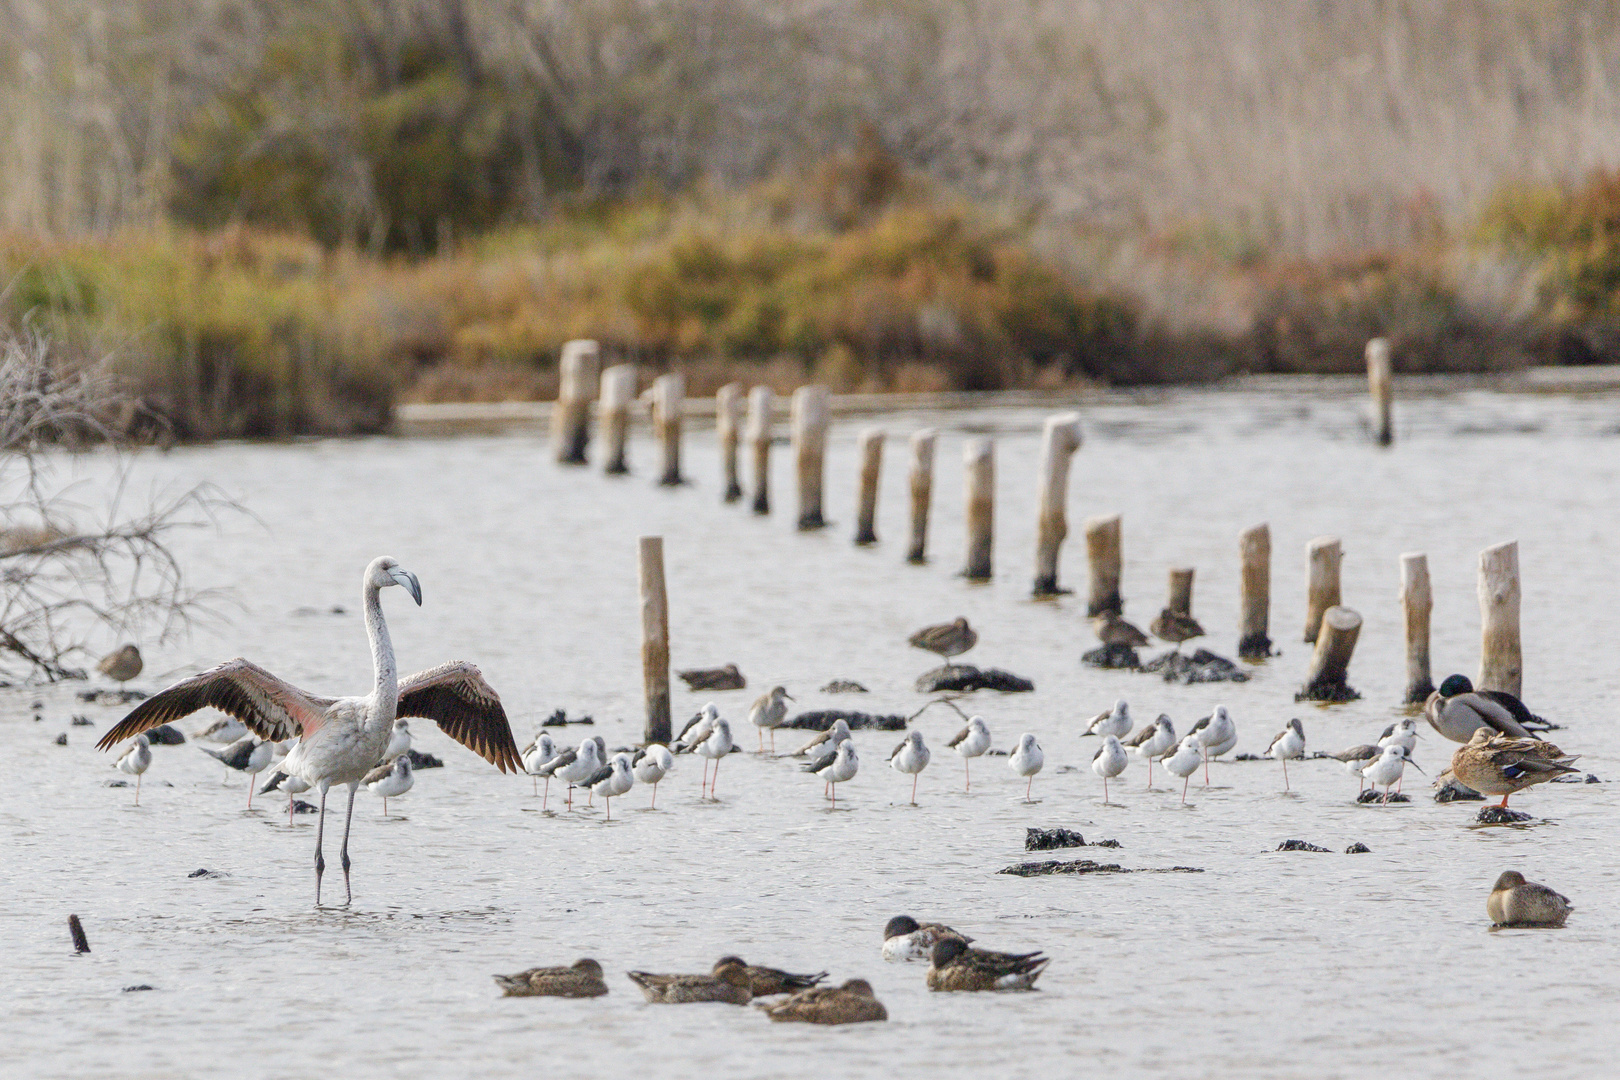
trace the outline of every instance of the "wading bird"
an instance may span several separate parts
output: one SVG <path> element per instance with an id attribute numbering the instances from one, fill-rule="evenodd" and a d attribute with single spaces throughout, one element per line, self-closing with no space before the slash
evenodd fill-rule
<path id="1" fill-rule="evenodd" d="M 97 670 L 121 685 L 139 676 L 143 669 L 143 659 L 137 646 L 133 644 L 126 644 L 102 658 L 97 665 Z"/>
<path id="2" fill-rule="evenodd" d="M 924 742 L 920 731 L 912 730 L 891 754 L 889 762 L 892 768 L 901 773 L 913 775 L 913 787 L 911 795 L 911 805 L 916 806 L 915 800 L 917 781 L 921 772 L 929 764 L 930 752 Z"/>
<path id="3" fill-rule="evenodd" d="M 709 799 L 716 799 L 715 789 L 720 761 L 731 752 L 733 742 L 729 724 L 724 718 L 716 718 L 707 737 L 695 747 L 697 752 L 714 763 L 713 776 L 707 779 Z M 708 765 L 706 761 L 705 766 L 706 774 Z"/>
<path id="4" fill-rule="evenodd" d="M 1128 756 L 1117 736 L 1110 734 L 1104 737 L 1103 744 L 1095 754 L 1091 766 L 1093 770 L 1104 781 L 1104 804 L 1108 805 L 1108 790 L 1107 783 L 1110 778 L 1120 775 L 1128 765 Z"/>
<path id="5" fill-rule="evenodd" d="M 674 757 L 664 745 L 655 743 L 638 751 L 632 761 L 633 773 L 637 782 L 652 785 L 652 799 L 649 809 L 656 809 L 656 787 L 674 766 Z"/>
<path id="6" fill-rule="evenodd" d="M 1392 787 L 1401 780 L 1406 765 L 1410 764 L 1422 771 L 1421 767 L 1411 760 L 1410 752 L 1400 745 L 1396 744 L 1385 748 L 1379 757 L 1362 769 L 1362 776 L 1375 787 L 1380 784 L 1384 785 L 1383 802 L 1387 803 Z"/>
<path id="7" fill-rule="evenodd" d="M 832 757 L 825 759 L 824 764 L 804 766 L 804 771 L 813 772 L 824 779 L 824 797 L 831 797 L 832 807 L 836 809 L 836 785 L 852 779 L 859 771 L 859 761 L 853 741 L 847 739 L 840 743 Z"/>
<path id="8" fill-rule="evenodd" d="M 1033 734 L 1026 733 L 1021 736 L 1020 742 L 1008 759 L 1009 766 L 1017 775 L 1028 778 L 1025 802 L 1030 803 L 1034 776 L 1040 772 L 1044 765 L 1044 752 Z"/>
<path id="9" fill-rule="evenodd" d="M 248 777 L 248 809 L 251 809 L 256 776 L 270 765 L 274 750 L 273 742 L 249 734 L 219 752 L 205 747 L 197 747 L 220 762 L 228 769 L 245 773 Z"/>
<path id="10" fill-rule="evenodd" d="M 1099 714 L 1091 720 L 1083 736 L 1106 736 L 1111 734 L 1122 739 L 1131 732 L 1131 722 L 1128 705 L 1125 699 L 1118 699 L 1110 710 Z"/>
<path id="11" fill-rule="evenodd" d="M 136 776 L 137 780 L 135 796 L 135 806 L 139 805 L 141 778 L 144 773 L 151 766 L 152 756 L 148 738 L 144 734 L 137 735 L 132 746 L 118 760 L 115 767 L 127 774 Z"/>
<path id="12" fill-rule="evenodd" d="M 909 644 L 917 648 L 934 653 L 946 661 L 946 667 L 952 666 L 949 659 L 971 650 L 977 643 L 978 635 L 969 625 L 966 618 L 959 617 L 950 623 L 928 626 L 912 634 L 908 640 Z"/>
<path id="13" fill-rule="evenodd" d="M 1209 786 L 1208 764 L 1210 759 L 1216 758 L 1232 749 L 1237 741 L 1237 730 L 1225 705 L 1217 705 L 1209 717 L 1201 718 L 1189 732 L 1197 736 L 1202 750 L 1205 780 L 1205 787 Z"/>
<path id="14" fill-rule="evenodd" d="M 1181 802 L 1185 806 L 1188 786 L 1192 772 L 1196 771 L 1202 759 L 1202 751 L 1196 735 L 1189 734 L 1181 742 L 1175 751 L 1162 759 L 1162 764 L 1167 771 L 1184 780 L 1184 787 Z"/>
<path id="15" fill-rule="evenodd" d="M 1301 721 L 1295 718 L 1289 720 L 1284 730 L 1274 737 L 1267 750 L 1266 755 L 1282 763 L 1285 780 L 1285 791 L 1290 790 L 1287 772 L 1287 760 L 1302 758 L 1305 747 L 1305 739 Z"/>
<path id="16" fill-rule="evenodd" d="M 1177 743 L 1173 723 L 1167 715 L 1161 714 L 1157 719 L 1123 741 L 1123 745 L 1145 759 L 1148 765 L 1148 789 L 1152 790 L 1152 766 L 1154 761 Z"/>
<path id="17" fill-rule="evenodd" d="M 525 771 L 531 775 L 534 794 L 539 794 L 538 778 L 542 774 L 541 769 L 557 755 L 556 743 L 549 733 L 540 731 L 529 745 L 520 751 L 520 757 Z M 547 798 L 549 795 L 549 785 L 552 773 L 543 773 L 547 781 Z"/>
<path id="18" fill-rule="evenodd" d="M 400 681 L 379 598 L 380 589 L 401 584 L 420 606 L 421 594 L 417 578 L 391 558 L 381 557 L 369 564 L 362 577 L 365 624 L 373 656 L 374 684 L 367 695 L 332 699 L 309 694 L 240 657 L 178 683 L 142 702 L 97 744 L 103 750 L 144 731 L 209 706 L 230 714 L 267 740 L 299 739 L 280 769 L 319 788 L 321 794 L 315 858 L 317 907 L 325 865 L 322 847 L 326 798 L 331 786 L 348 786 L 349 794 L 341 856 L 347 902 L 352 901 L 348 844 L 355 792 L 387 746 L 397 715 L 433 718 L 446 733 L 505 772 L 522 768 L 502 704 L 474 665 L 456 660 Z"/>
<path id="19" fill-rule="evenodd" d="M 965 770 L 965 791 L 970 790 L 971 779 L 970 774 L 971 760 L 986 753 L 991 745 L 991 736 L 987 725 L 981 716 L 975 715 L 970 717 L 967 723 L 946 745 L 963 758 Z"/>
<path id="20" fill-rule="evenodd" d="M 748 720 L 757 727 L 760 738 L 759 752 L 764 753 L 763 733 L 768 728 L 771 732 L 771 753 L 775 754 L 774 741 L 775 730 L 783 724 L 786 718 L 787 711 L 786 700 L 793 700 L 783 686 L 775 686 L 771 690 L 754 701 L 750 709 Z"/>
<path id="21" fill-rule="evenodd" d="M 365 776 L 362 782 L 368 789 L 383 799 L 384 816 L 388 816 L 388 798 L 396 798 L 407 793 L 414 786 L 414 776 L 408 755 L 401 754 L 391 762 L 380 766 Z"/>

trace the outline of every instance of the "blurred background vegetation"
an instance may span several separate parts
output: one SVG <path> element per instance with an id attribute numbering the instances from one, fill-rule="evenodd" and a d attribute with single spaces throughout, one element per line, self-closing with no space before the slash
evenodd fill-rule
<path id="1" fill-rule="evenodd" d="M 49 334 L 67 364 L 109 358 L 184 438 L 380 430 L 394 401 L 547 397 L 562 341 L 595 336 L 612 358 L 686 371 L 696 393 L 737 377 L 787 388 L 813 376 L 840 389 L 982 389 L 1211 379 L 1235 371 L 1353 371 L 1367 336 L 1392 335 L 1402 371 L 1471 371 L 1620 358 L 1620 4 L 1553 0 L 1316 3 L 994 0 L 747 3 L 727 0 L 0 0 L 0 320 Z"/>

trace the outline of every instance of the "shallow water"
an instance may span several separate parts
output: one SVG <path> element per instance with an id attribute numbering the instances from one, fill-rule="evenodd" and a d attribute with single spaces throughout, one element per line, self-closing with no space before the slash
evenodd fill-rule
<path id="1" fill-rule="evenodd" d="M 356 579 L 369 557 L 390 552 L 422 578 L 421 610 L 391 590 L 383 600 L 404 671 L 465 656 L 501 691 L 521 744 L 552 709 L 592 715 L 611 746 L 640 736 L 636 536 L 665 535 L 675 667 L 736 662 L 751 679 L 748 692 L 674 695 L 678 719 L 713 697 L 751 751 L 746 703 L 778 681 L 800 705 L 911 714 L 925 703 L 910 684 L 933 660 L 904 643 L 915 627 L 965 614 L 982 634 L 970 661 L 1027 674 L 1036 694 L 973 696 L 1001 749 L 1032 730 L 1048 754 L 1030 806 L 1002 757 L 979 759 L 970 795 L 946 741 L 961 717 L 935 706 L 916 721 L 936 753 L 911 808 L 908 780 L 885 767 L 895 734 L 857 733 L 863 767 L 832 813 L 793 761 L 734 754 L 722 764 L 718 803 L 696 800 L 700 761 L 683 759 L 650 813 L 641 787 L 602 812 L 542 813 L 527 778 L 504 777 L 421 721 L 416 745 L 446 759 L 383 815 L 369 792 L 355 802 L 353 908 L 312 909 L 313 815 L 288 828 L 280 797 L 255 799 L 192 746 L 156 747 L 138 810 L 92 742 L 121 712 L 72 700 L 73 687 L 0 691 L 0 940 L 0 1071 L 34 1076 L 343 1075 L 825 1075 L 1036 1074 L 1335 1076 L 1383 1072 L 1595 1073 L 1612 1059 L 1609 1012 L 1618 1002 L 1615 784 L 1541 786 L 1515 802 L 1538 817 L 1534 828 L 1470 828 L 1477 804 L 1435 805 L 1410 773 L 1411 805 L 1361 806 L 1337 762 L 1297 763 L 1286 795 L 1275 763 L 1216 763 L 1208 791 L 1195 776 L 1186 808 L 1158 770 L 1151 793 L 1135 760 L 1103 807 L 1080 722 L 1125 695 L 1139 721 L 1167 711 L 1183 729 L 1222 701 L 1234 711 L 1241 752 L 1260 752 L 1291 715 L 1303 717 L 1310 750 L 1368 742 L 1397 715 L 1403 679 L 1398 553 L 1427 550 L 1435 586 L 1435 677 L 1477 667 L 1476 552 L 1517 537 L 1524 571 L 1525 695 L 1535 710 L 1568 726 L 1554 738 L 1605 781 L 1620 775 L 1615 718 L 1617 398 L 1513 396 L 1473 391 L 1402 402 L 1394 450 L 1367 445 L 1354 396 L 1184 392 L 1089 409 L 1072 479 L 1062 579 L 1084 590 L 1082 517 L 1124 511 L 1127 615 L 1145 622 L 1162 602 L 1166 567 L 1198 566 L 1195 608 L 1217 652 L 1235 651 L 1239 530 L 1265 519 L 1274 535 L 1272 633 L 1283 651 L 1244 685 L 1182 687 L 1077 663 L 1092 641 L 1079 597 L 1030 601 L 1038 411 L 892 415 L 877 547 L 853 548 L 855 423 L 833 428 L 825 533 L 795 533 L 787 450 L 774 454 L 776 514 L 764 520 L 718 501 L 713 433 L 688 436 L 688 488 L 652 488 L 652 447 L 638 442 L 629 479 L 553 467 L 536 436 L 189 448 L 137 461 L 137 489 L 216 481 L 259 516 L 181 538 L 196 583 L 233 589 L 231 620 L 149 653 L 145 688 L 240 653 L 317 693 L 363 693 L 370 678 Z M 645 1006 L 624 970 L 704 970 L 725 951 L 782 967 L 872 980 L 890 1024 L 805 1030 L 728 1006 Z M 879 960 L 883 922 L 898 912 L 947 921 L 993 949 L 1045 949 L 1054 959 L 1036 994 L 930 995 L 921 966 Z M 1366 618 L 1350 680 L 1365 698 L 1335 707 L 1300 705 L 1305 541 L 1328 532 L 1344 538 L 1344 600 Z M 961 580 L 961 443 L 969 431 L 998 435 L 997 579 L 980 587 Z M 1066 826 L 1124 848 L 1033 854 L 1206 872 L 1022 879 L 993 873 L 1020 860 L 1027 825 Z M 1490 881 L 1510 866 L 1568 893 L 1578 906 L 1567 930 L 1490 932 L 1483 907 Z M 941 427 L 930 565 L 904 566 L 904 436 L 925 422 Z M 500 999 L 490 973 L 599 957 L 613 992 L 600 1000 Z M 1415 754 L 1432 776 L 1452 749 L 1431 734 Z M 63 921 L 79 913 L 94 952 L 74 958 Z M 336 818 L 327 838 L 329 896 L 341 898 Z M 871 694 L 831 697 L 816 690 L 834 676 L 860 680 Z M 1331 854 L 1275 853 L 1293 837 L 1333 849 Z M 109 467 L 93 457 L 75 466 L 91 482 Z"/>

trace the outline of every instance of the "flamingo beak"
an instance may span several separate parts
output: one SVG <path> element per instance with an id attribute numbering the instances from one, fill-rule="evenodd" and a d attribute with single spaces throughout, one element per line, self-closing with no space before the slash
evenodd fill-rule
<path id="1" fill-rule="evenodd" d="M 389 571 L 394 581 L 405 588 L 419 607 L 422 603 L 422 596 L 419 582 L 416 576 L 409 571 L 397 567 Z"/>

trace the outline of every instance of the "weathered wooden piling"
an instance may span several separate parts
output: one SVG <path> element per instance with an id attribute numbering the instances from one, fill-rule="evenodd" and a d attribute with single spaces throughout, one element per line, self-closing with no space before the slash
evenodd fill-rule
<path id="1" fill-rule="evenodd" d="M 585 464 L 589 434 L 588 420 L 592 398 L 598 379 L 599 345 L 595 340 L 577 339 L 564 343 L 559 360 L 559 391 L 552 415 L 551 434 L 556 461 L 566 464 Z"/>
<path id="2" fill-rule="evenodd" d="M 992 577 L 994 518 L 994 494 L 995 480 L 993 439 L 982 437 L 967 440 L 964 446 L 964 465 L 966 540 L 966 557 L 963 575 L 970 580 L 985 581 Z"/>
<path id="3" fill-rule="evenodd" d="M 68 919 L 68 924 L 72 941 L 76 954 L 90 954 L 91 949 L 79 918 L 76 914 L 69 914 Z M 256 779 L 254 776 L 249 779 Z"/>
<path id="4" fill-rule="evenodd" d="M 1120 513 L 1088 518 L 1084 524 L 1088 555 L 1089 581 L 1088 617 L 1093 617 L 1106 611 L 1122 614 L 1121 581 L 1122 559 L 1121 531 L 1122 519 Z"/>
<path id="5" fill-rule="evenodd" d="M 652 419 L 656 440 L 662 449 L 662 466 L 659 485 L 676 486 L 684 483 L 681 468 L 682 415 L 684 410 L 685 380 L 681 374 L 672 372 L 660 376 L 654 381 L 651 393 Z"/>
<path id="6" fill-rule="evenodd" d="M 609 474 L 623 474 L 628 472 L 627 445 L 631 405 L 635 397 L 636 370 L 633 364 L 611 366 L 602 372 L 600 383 L 601 387 L 598 405 L 598 418 L 606 453 L 604 471 Z"/>
<path id="7" fill-rule="evenodd" d="M 909 478 L 910 506 L 910 541 L 907 558 L 908 563 L 919 564 L 926 562 L 926 546 L 932 487 L 937 433 L 934 429 L 926 428 L 913 433 L 910 439 L 911 459 Z"/>
<path id="8" fill-rule="evenodd" d="M 797 527 L 802 531 L 821 529 L 827 524 L 823 514 L 823 491 L 825 446 L 828 423 L 828 391 L 825 386 L 808 385 L 797 388 L 792 396 L 790 409 L 791 435 L 794 452 L 798 487 L 799 509 Z"/>
<path id="9" fill-rule="evenodd" d="M 1356 699 L 1360 695 L 1347 685 L 1348 668 L 1363 621 L 1357 612 L 1343 606 L 1332 606 L 1322 614 L 1308 677 L 1298 696 L 1303 699 L 1325 701 L 1344 701 Z"/>
<path id="10" fill-rule="evenodd" d="M 770 511 L 769 488 L 769 460 L 773 426 L 774 392 L 769 386 L 756 386 L 749 392 L 746 440 L 752 449 L 753 485 L 752 512 L 757 515 L 767 515 Z"/>
<path id="11" fill-rule="evenodd" d="M 882 455 L 885 433 L 882 429 L 870 428 L 859 432 L 858 443 L 860 458 L 860 468 L 856 534 L 854 542 L 858 545 L 868 545 L 876 542 L 875 523 Z"/>
<path id="12" fill-rule="evenodd" d="M 729 383 L 719 388 L 716 395 L 717 437 L 721 449 L 723 469 L 723 501 L 729 503 L 740 500 L 743 493 L 739 477 L 738 459 L 741 431 L 744 420 L 744 387 L 738 383 Z"/>
<path id="13" fill-rule="evenodd" d="M 1379 337 L 1369 340 L 1365 348 L 1365 355 L 1372 408 L 1372 425 L 1374 438 L 1380 446 L 1392 445 L 1392 381 L 1391 344 L 1387 338 Z"/>
<path id="14" fill-rule="evenodd" d="M 1518 697 L 1522 695 L 1522 662 L 1520 628 L 1520 608 L 1521 590 L 1517 541 L 1510 541 L 1482 550 L 1479 555 L 1478 592 L 1482 623 L 1481 661 L 1476 689 L 1503 691 Z"/>
<path id="15" fill-rule="evenodd" d="M 663 555 L 663 537 L 645 536 L 638 539 L 639 591 L 642 619 L 642 655 L 646 716 L 644 728 L 644 743 L 668 743 L 671 736 L 668 611 Z"/>
<path id="16" fill-rule="evenodd" d="M 1036 571 L 1032 594 L 1037 597 L 1052 597 L 1068 591 L 1060 588 L 1058 582 L 1059 555 L 1061 546 L 1067 535 L 1066 500 L 1072 456 L 1081 444 L 1080 418 L 1077 413 L 1066 413 L 1047 418 L 1043 428 L 1040 465 L 1040 496 L 1037 534 Z"/>
<path id="17" fill-rule="evenodd" d="M 1179 614 L 1191 616 L 1191 605 L 1195 568 L 1189 567 L 1173 567 L 1168 570 L 1168 589 L 1166 609 Z"/>
<path id="18" fill-rule="evenodd" d="M 1435 688 L 1431 676 L 1430 649 L 1430 623 L 1432 607 L 1432 595 L 1429 571 L 1425 552 L 1403 553 L 1400 557 L 1402 588 L 1401 595 L 1405 616 L 1406 638 L 1406 687 L 1404 701 L 1408 704 L 1424 703 Z"/>
<path id="19" fill-rule="evenodd" d="M 1268 524 L 1263 523 L 1245 530 L 1240 536 L 1241 574 L 1241 605 L 1239 655 L 1244 660 L 1260 660 L 1270 656 L 1272 643 L 1269 637 L 1270 566 L 1271 542 Z"/>
<path id="20" fill-rule="evenodd" d="M 1341 542 L 1338 537 L 1325 536 L 1312 539 L 1307 546 L 1309 571 L 1307 609 L 1303 640 L 1308 643 L 1316 641 L 1320 624 L 1325 612 L 1340 603 L 1340 566 L 1342 558 Z"/>

